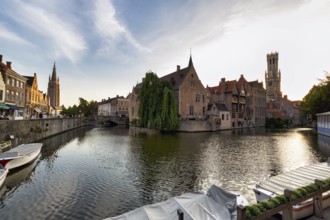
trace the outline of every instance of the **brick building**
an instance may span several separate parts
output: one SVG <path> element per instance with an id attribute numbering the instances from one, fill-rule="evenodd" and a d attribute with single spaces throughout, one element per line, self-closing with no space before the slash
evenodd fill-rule
<path id="1" fill-rule="evenodd" d="M 190 57 L 188 67 L 182 69 L 178 64 L 177 66 L 177 70 L 171 73 L 160 78 L 163 81 L 167 81 L 171 83 L 174 89 L 177 106 L 178 111 L 180 115 L 180 119 L 205 119 L 208 102 L 207 101 L 207 92 L 205 88 L 201 82 L 195 69 L 192 60 L 191 55 Z"/>
<path id="2" fill-rule="evenodd" d="M 4 102 L 5 105 L 9 106 L 9 108 L 6 112 L 11 118 L 16 119 L 23 119 L 25 106 L 26 102 L 25 97 L 25 90 L 27 78 L 24 77 L 12 69 L 12 62 L 7 61 L 5 65 L 2 61 L 3 57 L 4 56 L 0 55 L 0 71 L 5 84 L 5 87 Z"/>
<path id="3" fill-rule="evenodd" d="M 38 82 L 37 75 L 38 74 L 34 73 L 34 76 L 24 76 L 28 79 L 26 85 L 26 108 L 27 106 L 26 113 L 27 115 L 32 118 L 38 118 L 42 115 L 48 115 L 49 113 L 50 107 L 50 103 L 48 95 L 44 93 L 40 90 L 38 88 Z"/>

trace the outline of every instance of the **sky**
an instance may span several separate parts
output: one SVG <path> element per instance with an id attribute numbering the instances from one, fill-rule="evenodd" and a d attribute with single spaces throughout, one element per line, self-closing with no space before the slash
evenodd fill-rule
<path id="1" fill-rule="evenodd" d="M 194 0 L 100 0 L 88 1 L 77 0 L 0 0 L 2 7 L 0 11 L 0 52 L 3 56 L 3 62 L 11 61 L 13 69 L 20 74 L 30 76 L 37 72 L 39 89 L 47 93 L 48 79 L 56 62 L 57 75 L 60 80 L 60 102 L 67 107 L 79 103 L 79 98 L 97 101 L 118 95 L 127 96 L 132 89 L 150 69 L 160 77 L 175 71 L 178 64 L 183 68 L 187 66 L 191 54 L 195 69 L 204 86 L 217 86 L 222 77 L 228 80 L 238 79 L 242 73 L 248 81 L 265 81 L 266 55 L 272 52 L 279 52 L 279 65 L 282 75 L 282 93 L 292 100 L 301 100 L 316 83 L 325 78 L 325 73 L 330 71 L 330 1 L 326 0 Z"/>

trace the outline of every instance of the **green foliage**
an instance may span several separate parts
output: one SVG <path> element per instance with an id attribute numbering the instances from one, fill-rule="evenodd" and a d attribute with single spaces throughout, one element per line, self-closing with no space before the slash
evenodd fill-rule
<path id="1" fill-rule="evenodd" d="M 328 79 L 323 81 L 317 85 L 314 85 L 303 99 L 301 103 L 301 109 L 302 109 L 304 113 L 308 113 L 314 115 L 318 113 L 320 113 L 330 111 L 330 80 Z"/>
<path id="2" fill-rule="evenodd" d="M 251 215 L 252 216 L 257 216 L 261 214 L 261 210 L 260 212 L 258 205 L 257 207 L 257 204 L 253 204 L 253 205 L 246 207 L 246 209 Z"/>
<path id="3" fill-rule="evenodd" d="M 79 98 L 79 105 L 73 105 L 72 107 L 70 106 L 67 108 L 63 107 L 61 113 L 62 115 L 70 117 L 80 116 L 84 116 L 87 117 L 92 116 L 95 112 L 97 108 L 97 103 L 96 101 L 92 101 L 88 102 L 88 101 L 82 98 Z"/>
<path id="4" fill-rule="evenodd" d="M 142 84 L 141 92 L 139 96 L 140 104 L 139 108 L 140 126 L 149 128 L 158 129 L 166 131 L 172 131 L 176 129 L 179 125 L 179 120 L 175 100 L 175 95 L 174 91 L 172 87 L 168 82 L 164 82 L 160 81 L 156 74 L 152 72 L 147 72 Z"/>
<path id="5" fill-rule="evenodd" d="M 286 119 L 274 118 L 266 118 L 266 122 L 265 126 L 267 127 L 274 128 L 281 128 L 288 127 L 289 123 L 290 122 Z"/>

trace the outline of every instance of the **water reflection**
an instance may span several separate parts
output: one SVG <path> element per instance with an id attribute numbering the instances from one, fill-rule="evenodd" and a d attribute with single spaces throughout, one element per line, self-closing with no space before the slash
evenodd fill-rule
<path id="1" fill-rule="evenodd" d="M 252 189 L 256 183 L 270 176 L 304 165 L 324 161 L 330 153 L 329 146 L 323 139 L 314 135 L 310 130 L 300 129 L 285 131 L 267 131 L 263 129 L 250 129 L 209 133 L 178 133 L 169 135 L 151 134 L 141 134 L 123 127 L 114 128 L 84 128 L 70 131 L 45 140 L 40 159 L 23 174 L 17 175 L 17 181 L 9 181 L 5 183 L 8 187 L 2 195 L 0 206 L 1 219 L 102 219 L 106 217 L 118 215 L 144 205 L 165 200 L 173 196 L 192 191 L 206 190 L 213 184 L 244 195 L 253 203 L 255 200 Z"/>
<path id="2" fill-rule="evenodd" d="M 319 148 L 323 156 L 328 157 L 330 157 L 330 137 L 322 135 L 318 135 L 317 141 L 318 143 Z"/>

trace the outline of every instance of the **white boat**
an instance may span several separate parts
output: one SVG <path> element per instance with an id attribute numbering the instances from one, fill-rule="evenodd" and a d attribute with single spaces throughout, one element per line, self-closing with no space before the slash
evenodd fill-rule
<path id="1" fill-rule="evenodd" d="M 316 164 L 308 166 L 301 167 L 297 169 L 275 176 L 269 178 L 261 182 L 253 189 L 255 193 L 257 202 L 260 202 L 277 196 L 278 195 L 283 195 L 285 189 L 294 190 L 298 188 L 306 186 L 312 183 L 314 183 L 315 179 L 323 180 L 330 177 L 330 161 L 328 158 L 328 162 Z M 309 216 L 313 214 L 313 203 L 311 199 L 300 204 L 293 206 L 293 220 L 304 218 Z M 330 207 L 330 193 L 324 193 L 322 199 L 323 197 L 323 209 Z"/>
<path id="2" fill-rule="evenodd" d="M 4 183 L 5 180 L 8 173 L 8 169 L 4 168 L 0 168 L 0 189 Z"/>
<path id="3" fill-rule="evenodd" d="M 248 205 L 248 201 L 242 196 L 231 193 L 213 185 L 206 194 L 201 192 L 193 193 L 187 193 L 180 196 L 174 197 L 162 202 L 141 207 L 134 210 L 115 217 L 106 218 L 106 220 L 141 220 L 156 219 L 160 220 L 187 219 L 222 220 L 233 220 L 237 219 L 237 205 Z M 182 218 L 179 218 L 181 214 Z"/>
<path id="4" fill-rule="evenodd" d="M 39 155 L 41 151 L 42 143 L 32 143 L 28 144 L 23 144 L 1 154 L 0 155 L 0 164 L 4 167 L 8 169 L 13 169 L 24 165 L 29 163 L 35 159 Z"/>

